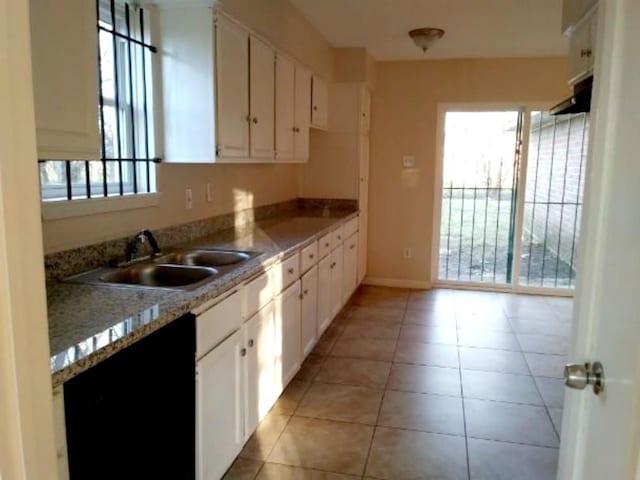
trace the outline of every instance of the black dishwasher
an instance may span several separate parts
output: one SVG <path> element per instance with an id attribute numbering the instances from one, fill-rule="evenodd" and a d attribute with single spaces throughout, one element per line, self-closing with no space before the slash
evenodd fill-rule
<path id="1" fill-rule="evenodd" d="M 70 475 L 71 480 L 140 479 L 195 480 L 195 458 L 196 354 L 195 317 L 189 314 L 174 321 L 70 380 L 64 384 L 65 412 Z"/>

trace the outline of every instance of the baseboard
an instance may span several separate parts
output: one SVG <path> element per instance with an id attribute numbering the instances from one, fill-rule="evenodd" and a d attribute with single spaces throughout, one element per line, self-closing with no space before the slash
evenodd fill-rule
<path id="1" fill-rule="evenodd" d="M 423 289 L 431 289 L 433 285 L 426 281 L 416 281 L 400 279 L 396 279 L 375 277 L 365 277 L 362 284 L 366 285 L 379 286 L 393 287 L 400 288 Z"/>

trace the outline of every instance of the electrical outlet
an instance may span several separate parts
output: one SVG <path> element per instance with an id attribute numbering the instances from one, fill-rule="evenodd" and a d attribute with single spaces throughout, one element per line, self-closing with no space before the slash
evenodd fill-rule
<path id="1" fill-rule="evenodd" d="M 407 247 L 403 249 L 403 258 L 406 259 L 411 259 L 412 257 L 412 249 Z"/>
<path id="2" fill-rule="evenodd" d="M 192 190 L 193 189 L 189 188 L 185 190 L 185 207 L 187 210 L 192 209 L 193 205 L 193 195 Z"/>
<path id="3" fill-rule="evenodd" d="M 411 168 L 415 167 L 415 157 L 411 155 L 404 155 L 402 158 L 403 168 Z"/>
<path id="4" fill-rule="evenodd" d="M 207 182 L 206 187 L 206 201 L 209 202 L 213 202 L 213 189 L 211 184 Z"/>

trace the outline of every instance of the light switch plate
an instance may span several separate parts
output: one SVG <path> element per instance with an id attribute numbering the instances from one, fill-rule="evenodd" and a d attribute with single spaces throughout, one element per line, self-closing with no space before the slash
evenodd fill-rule
<path id="1" fill-rule="evenodd" d="M 404 155 L 402 158 L 403 168 L 413 168 L 415 165 L 415 157 L 411 155 Z"/>

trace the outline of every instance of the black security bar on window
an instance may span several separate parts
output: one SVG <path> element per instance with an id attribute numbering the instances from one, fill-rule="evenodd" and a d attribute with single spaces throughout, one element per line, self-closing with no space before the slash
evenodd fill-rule
<path id="1" fill-rule="evenodd" d="M 148 42 L 145 33 L 145 12 L 143 8 L 109 0 L 96 0 L 97 19 L 98 91 L 98 120 L 101 137 L 101 149 L 100 160 L 39 160 L 43 200 L 55 200 L 104 197 L 142 193 L 152 193 L 155 189 L 155 171 L 151 171 L 151 165 L 162 161 L 151 152 L 150 113 L 147 82 L 148 54 L 157 52 L 157 48 Z"/>

